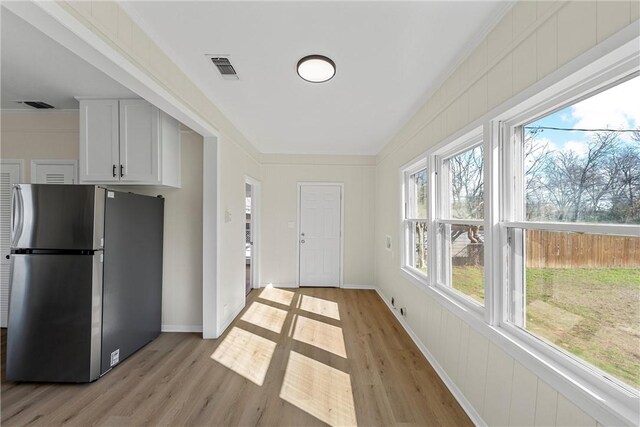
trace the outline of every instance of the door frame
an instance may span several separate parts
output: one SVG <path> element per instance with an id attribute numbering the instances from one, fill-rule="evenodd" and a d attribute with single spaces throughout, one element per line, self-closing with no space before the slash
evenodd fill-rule
<path id="1" fill-rule="evenodd" d="M 261 182 L 251 176 L 245 175 L 244 180 L 245 184 L 251 185 L 252 189 L 251 226 L 253 245 L 251 255 L 251 261 L 252 289 L 256 289 L 260 288 L 260 234 L 261 229 L 260 225 L 261 205 L 260 207 L 261 194 Z"/>
<path id="2" fill-rule="evenodd" d="M 340 243 L 339 266 L 339 284 L 338 288 L 342 288 L 344 283 L 343 273 L 344 267 L 344 201 L 345 197 L 344 190 L 344 182 L 310 182 L 304 181 L 297 183 L 297 214 L 296 255 L 296 287 L 300 288 L 300 250 L 301 216 L 301 191 L 303 186 L 336 186 L 340 187 L 340 192 L 341 196 L 340 201 Z"/>

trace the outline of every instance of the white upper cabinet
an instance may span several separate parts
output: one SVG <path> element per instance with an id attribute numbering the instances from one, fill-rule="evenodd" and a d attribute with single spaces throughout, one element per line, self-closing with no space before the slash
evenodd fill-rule
<path id="1" fill-rule="evenodd" d="M 92 183 L 115 182 L 119 181 L 118 169 L 120 164 L 119 157 L 119 121 L 118 117 L 119 105 L 118 100 L 88 100 L 80 102 L 80 139 L 79 156 L 80 172 L 79 176 L 80 182 Z"/>
<path id="2" fill-rule="evenodd" d="M 124 100 L 80 100 L 80 183 L 103 183 L 114 184 L 180 186 L 180 142 L 179 123 L 146 101 L 139 99 L 128 99 Z"/>
<path id="3" fill-rule="evenodd" d="M 159 171 L 160 167 L 158 153 L 159 149 L 158 128 L 158 109 L 144 100 L 121 100 L 119 108 L 120 114 L 120 168 L 119 172 L 121 181 L 136 183 L 144 182 L 151 183 L 160 183 Z"/>

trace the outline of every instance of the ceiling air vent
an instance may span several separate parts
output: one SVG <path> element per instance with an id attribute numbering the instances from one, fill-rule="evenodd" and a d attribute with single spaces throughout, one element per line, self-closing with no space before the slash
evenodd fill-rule
<path id="1" fill-rule="evenodd" d="M 52 109 L 55 107 L 51 105 L 42 101 L 15 101 L 17 102 L 31 107 L 37 109 Z"/>
<path id="2" fill-rule="evenodd" d="M 231 80 L 235 80 L 239 79 L 239 78 L 233 66 L 230 62 L 228 58 L 224 57 L 216 56 L 210 56 L 209 58 L 219 71 L 222 78 Z"/>

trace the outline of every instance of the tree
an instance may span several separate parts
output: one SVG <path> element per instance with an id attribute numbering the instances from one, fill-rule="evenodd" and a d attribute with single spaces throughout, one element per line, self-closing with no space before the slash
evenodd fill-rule
<path id="1" fill-rule="evenodd" d="M 611 183 L 610 194 L 610 200 L 611 206 L 609 219 L 617 222 L 632 223 L 640 223 L 640 145 L 634 146 L 624 146 L 617 151 L 615 156 L 611 159 L 609 169 Z M 640 139 L 636 142 L 640 143 Z"/>
<path id="2" fill-rule="evenodd" d="M 427 215 L 427 207 L 428 187 L 427 183 L 428 177 L 426 168 L 415 173 L 410 176 L 410 182 L 412 190 L 414 207 L 415 212 L 410 214 L 415 218 L 422 218 L 426 219 Z M 426 240 L 426 222 L 422 221 L 416 221 L 414 230 L 416 250 L 417 256 L 415 260 L 416 268 L 423 269 L 427 267 Z"/>
<path id="3" fill-rule="evenodd" d="M 449 159 L 450 180 L 451 192 L 451 216 L 455 218 L 478 219 L 483 218 L 484 202 L 484 173 L 483 150 L 483 146 L 479 146 L 455 156 Z"/>
<path id="4" fill-rule="evenodd" d="M 549 151 L 547 143 L 538 138 L 539 132 L 528 132 L 525 141 L 525 171 L 526 215 L 528 220 L 540 220 L 584 222 L 640 223 L 640 130 L 633 133 L 631 142 L 621 139 L 619 132 L 613 131 L 596 132 L 592 134 L 584 154 L 569 150 Z"/>
<path id="5" fill-rule="evenodd" d="M 538 128 L 525 128 L 525 135 L 523 144 L 524 152 L 525 198 L 526 202 L 526 219 L 529 220 L 546 217 L 545 208 L 549 203 L 549 198 L 545 190 L 547 186 L 545 179 L 545 168 L 552 153 L 549 149 L 549 143 L 537 137 L 543 130 Z"/>

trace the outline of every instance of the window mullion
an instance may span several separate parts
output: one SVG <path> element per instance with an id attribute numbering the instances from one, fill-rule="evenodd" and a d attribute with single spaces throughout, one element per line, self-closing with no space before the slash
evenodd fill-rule
<path id="1" fill-rule="evenodd" d="M 427 160 L 427 170 L 429 174 L 428 183 L 428 188 L 429 196 L 427 202 L 427 215 L 428 221 L 427 236 L 427 254 L 429 277 L 429 285 L 434 286 L 437 281 L 437 276 L 438 272 L 437 263 L 438 251 L 436 251 L 438 234 L 436 227 L 436 219 L 438 216 L 438 187 L 439 176 L 436 164 L 436 158 L 432 154 Z"/>
<path id="2" fill-rule="evenodd" d="M 499 210 L 500 206 L 500 167 L 501 124 L 497 122 L 490 122 L 484 126 L 485 156 L 485 207 L 484 211 L 485 227 L 484 263 L 485 271 L 485 321 L 492 325 L 497 325 L 501 321 L 502 287 L 502 277 L 499 273 L 501 268 L 500 245 L 500 227 L 499 222 L 501 215 Z"/>

